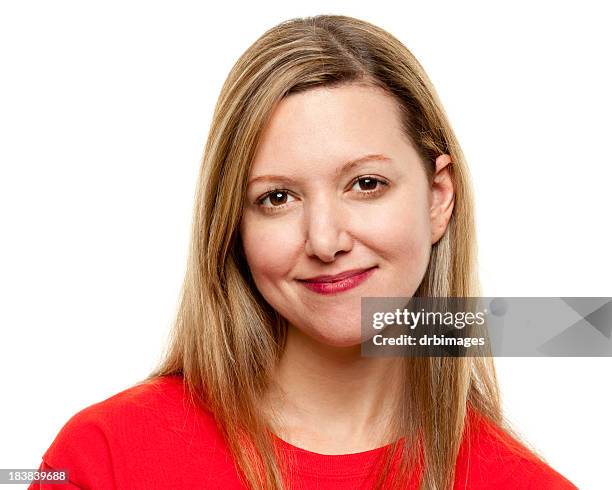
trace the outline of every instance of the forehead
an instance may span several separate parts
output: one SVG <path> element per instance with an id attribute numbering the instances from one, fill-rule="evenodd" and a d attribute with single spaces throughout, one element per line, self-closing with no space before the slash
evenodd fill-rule
<path id="1" fill-rule="evenodd" d="M 409 143 L 401 129 L 400 114 L 395 100 L 380 88 L 357 85 L 348 85 L 334 88 L 324 87 L 290 95 L 279 102 L 263 132 L 251 169 L 251 174 L 259 174 L 291 168 L 303 168 L 318 164 L 327 164 L 347 161 L 359 154 L 374 153 L 392 154 L 403 150 Z"/>

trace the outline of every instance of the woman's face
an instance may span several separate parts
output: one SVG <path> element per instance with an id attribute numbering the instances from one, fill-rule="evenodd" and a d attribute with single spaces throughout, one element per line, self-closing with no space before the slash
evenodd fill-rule
<path id="1" fill-rule="evenodd" d="M 436 181 L 430 188 L 419 157 L 400 128 L 399 110 L 393 99 L 378 88 L 348 85 L 334 88 L 318 88 L 289 96 L 280 102 L 264 132 L 251 169 L 240 233 L 247 261 L 258 289 L 271 306 L 303 333 L 327 345 L 352 346 L 362 342 L 360 321 L 361 297 L 411 297 L 421 282 L 428 264 L 431 247 L 443 234 L 452 211 L 453 191 L 446 164 L 450 162 L 448 155 L 438 156 Z M 331 276 L 354 270 L 368 270 L 365 274 L 330 283 L 302 281 L 322 275 Z"/>

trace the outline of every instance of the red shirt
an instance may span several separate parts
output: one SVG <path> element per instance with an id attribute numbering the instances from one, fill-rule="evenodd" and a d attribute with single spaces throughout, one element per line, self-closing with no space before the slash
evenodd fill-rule
<path id="1" fill-rule="evenodd" d="M 68 420 L 42 458 L 40 469 L 67 469 L 70 484 L 32 484 L 28 489 L 156 489 L 160 488 L 239 489 L 244 490 L 232 458 L 211 414 L 189 403 L 180 376 L 164 376 L 151 382 L 131 387 L 105 400 L 83 409 Z M 502 434 L 493 424 L 474 414 L 476 423 L 470 432 L 469 445 L 464 438 L 457 461 L 455 489 L 535 489 L 540 490 L 577 488 L 549 466 L 537 461 L 527 449 Z M 292 474 L 292 486 L 306 489 L 333 490 L 370 488 L 375 480 L 371 472 L 384 448 L 346 455 L 324 455 L 304 450 L 276 438 L 284 451 L 293 451 L 297 456 Z M 406 483 L 406 489 L 417 489 L 416 481 Z M 501 433 L 505 443 L 493 436 Z M 521 452 L 511 451 L 510 446 L 518 447 Z"/>

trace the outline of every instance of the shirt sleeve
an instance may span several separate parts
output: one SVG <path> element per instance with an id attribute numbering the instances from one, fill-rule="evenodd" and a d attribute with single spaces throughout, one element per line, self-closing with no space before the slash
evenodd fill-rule
<path id="1" fill-rule="evenodd" d="M 28 487 L 28 490 L 72 490 L 83 489 L 69 480 L 65 483 L 57 483 L 41 481 L 31 483 Z M 56 471 L 56 469 L 50 466 L 43 460 L 39 466 L 38 471 Z"/>
<path id="2" fill-rule="evenodd" d="M 116 489 L 111 445 L 108 441 L 110 432 L 103 419 L 94 408 L 86 408 L 71 417 L 61 429 L 42 458 L 42 464 L 49 468 L 67 470 L 67 477 L 71 485 L 64 488 L 99 489 L 97 488 Z M 35 489 L 46 489 L 55 490 L 63 487 L 44 485 L 42 486 L 34 486 Z"/>
<path id="3" fill-rule="evenodd" d="M 533 471 L 533 476 L 529 480 L 528 484 L 525 485 L 525 488 L 531 490 L 578 490 L 578 487 L 575 485 L 564 476 L 550 466 L 546 464 L 540 466 Z"/>

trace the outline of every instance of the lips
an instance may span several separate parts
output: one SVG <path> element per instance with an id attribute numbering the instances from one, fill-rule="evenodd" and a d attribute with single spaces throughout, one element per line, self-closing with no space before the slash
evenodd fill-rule
<path id="1" fill-rule="evenodd" d="M 366 281 L 375 271 L 376 267 L 372 267 L 365 269 L 355 269 L 331 276 L 319 276 L 300 281 L 303 286 L 313 292 L 322 295 L 335 295 L 355 288 Z"/>
<path id="2" fill-rule="evenodd" d="M 330 283 L 339 281 L 347 278 L 353 276 L 355 276 L 369 270 L 374 268 L 373 266 L 369 268 L 351 269 L 335 275 L 323 275 L 309 278 L 305 279 L 300 279 L 300 281 L 310 283 Z"/>

